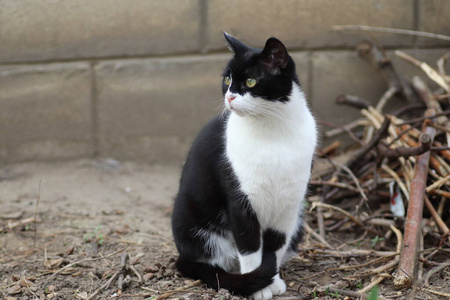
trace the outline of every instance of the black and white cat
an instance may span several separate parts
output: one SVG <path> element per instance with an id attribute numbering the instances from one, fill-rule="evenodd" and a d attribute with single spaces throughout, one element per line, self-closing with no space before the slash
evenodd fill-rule
<path id="1" fill-rule="evenodd" d="M 223 74 L 222 88 L 227 112 L 211 120 L 201 131 L 192 146 L 184 166 L 172 218 L 172 226 L 175 242 L 180 255 L 176 263 L 177 268 L 186 276 L 202 280 L 213 288 L 225 288 L 234 293 L 261 299 L 269 299 L 286 291 L 286 285 L 279 275 L 280 265 L 296 252 L 302 233 L 302 210 L 316 144 L 316 124 L 309 110 L 295 70 L 295 64 L 282 43 L 275 38 L 268 39 L 263 50 L 249 47 L 226 33 L 225 37 L 234 56 L 229 62 Z"/>

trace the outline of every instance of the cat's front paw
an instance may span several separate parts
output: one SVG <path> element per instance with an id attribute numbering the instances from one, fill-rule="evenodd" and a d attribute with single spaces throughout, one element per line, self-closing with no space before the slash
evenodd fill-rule
<path id="1" fill-rule="evenodd" d="M 278 273 L 277 275 L 273 277 L 273 282 L 269 287 L 271 291 L 271 292 L 274 296 L 276 295 L 280 295 L 286 292 L 286 285 L 284 281 L 280 277 Z"/>
<path id="2" fill-rule="evenodd" d="M 258 291 L 253 294 L 253 299 L 258 300 L 265 300 L 272 299 L 272 292 L 270 288 L 271 287 L 267 287 L 260 290 Z"/>

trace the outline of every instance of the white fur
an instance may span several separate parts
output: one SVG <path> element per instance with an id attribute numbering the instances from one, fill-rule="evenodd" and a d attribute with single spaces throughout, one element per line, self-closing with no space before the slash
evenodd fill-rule
<path id="1" fill-rule="evenodd" d="M 261 290 L 256 292 L 253 294 L 253 298 L 256 300 L 263 300 L 272 299 L 272 293 L 270 287 L 266 287 Z"/>
<path id="2" fill-rule="evenodd" d="M 262 257 L 262 249 L 261 247 L 258 251 L 250 254 L 245 255 L 239 254 L 240 272 L 242 274 L 248 273 L 256 269 L 261 265 Z"/>
<path id="3" fill-rule="evenodd" d="M 226 133 L 227 146 L 226 155 L 240 183 L 242 191 L 247 195 L 252 207 L 256 213 L 262 230 L 270 228 L 286 234 L 286 244 L 276 252 L 277 258 L 277 267 L 279 268 L 285 255 L 290 240 L 298 227 L 304 199 L 310 175 L 313 156 L 316 145 L 316 125 L 314 119 L 309 110 L 303 93 L 298 85 L 294 83 L 288 102 L 273 102 L 258 98 L 254 98 L 248 93 L 243 96 L 227 92 L 224 99 L 226 107 L 232 111 L 227 124 Z M 269 292 L 265 289 L 255 294 L 254 299 L 270 299 L 273 294 L 283 294 L 286 288 L 284 283 L 277 274 Z M 230 104 L 227 99 L 230 94 L 236 97 Z"/>
<path id="4" fill-rule="evenodd" d="M 269 287 L 272 293 L 272 295 L 280 295 L 285 293 L 286 289 L 286 285 L 284 281 L 280 278 L 279 274 L 278 274 L 273 277 L 274 281 Z"/>
<path id="5" fill-rule="evenodd" d="M 229 237 L 223 237 L 213 232 L 203 229 L 196 229 L 194 234 L 198 236 L 203 236 L 206 240 L 205 248 L 209 250 L 214 256 L 204 261 L 210 264 L 221 266 L 225 271 L 229 272 L 233 272 L 237 271 L 237 264 L 238 254 L 231 231 Z"/>

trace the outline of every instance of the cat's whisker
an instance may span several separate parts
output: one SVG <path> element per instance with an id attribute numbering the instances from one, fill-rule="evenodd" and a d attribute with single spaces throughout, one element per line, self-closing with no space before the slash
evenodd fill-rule
<path id="1" fill-rule="evenodd" d="M 263 115 L 270 116 L 271 116 L 277 119 L 282 119 L 284 118 L 284 114 L 282 111 L 278 110 L 274 110 L 273 107 L 261 105 L 259 105 L 255 108 L 255 112 L 257 112 Z"/>
<path id="2" fill-rule="evenodd" d="M 219 111 L 218 115 L 220 119 L 224 119 L 226 116 L 228 112 L 228 110 L 223 100 L 222 98 L 222 100 L 217 108 Z"/>
<path id="3" fill-rule="evenodd" d="M 265 109 L 269 110 L 271 114 L 279 118 L 280 119 L 285 119 L 286 117 L 285 110 L 282 109 L 282 108 L 275 106 L 276 107 L 269 105 L 271 104 L 266 104 L 261 107 L 264 109 Z"/>

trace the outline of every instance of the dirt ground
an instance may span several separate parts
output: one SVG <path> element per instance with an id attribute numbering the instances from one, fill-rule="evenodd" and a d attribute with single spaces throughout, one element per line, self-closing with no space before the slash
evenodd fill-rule
<path id="1" fill-rule="evenodd" d="M 0 170 L 0 294 L 4 299 L 163 299 L 163 297 L 185 299 L 241 299 L 222 290 L 217 293 L 202 284 L 183 277 L 174 269 L 174 261 L 177 255 L 171 235 L 170 216 L 174 196 L 177 189 L 180 166 L 159 166 L 107 160 L 83 160 L 55 163 L 25 163 L 3 166 Z M 324 248 L 307 233 L 300 255 L 292 259 L 282 270 L 289 289 L 280 299 L 343 299 L 347 296 L 337 290 L 356 291 L 370 284 L 371 277 L 350 276 L 361 269 L 333 270 L 344 265 L 357 265 L 377 258 L 369 255 L 359 256 L 345 256 L 344 252 L 354 248 L 371 250 L 373 246 L 373 236 L 361 236 L 362 232 L 351 230 L 329 233 L 327 240 L 333 245 L 346 244 L 340 257 L 319 254 L 318 250 Z M 421 289 L 398 291 L 392 289 L 392 278 L 387 278 L 380 286 L 380 294 L 389 299 L 405 299 L 415 293 L 415 299 L 445 299 Z M 450 274 L 448 270 L 430 279 L 434 289 L 448 293 L 450 289 Z M 395 251 L 395 237 L 385 241 L 385 250 Z M 313 214 L 306 216 L 311 227 L 315 228 Z M 176 294 L 163 295 L 176 289 L 181 289 Z M 332 283 L 333 289 L 326 288 Z M 35 214 L 38 221 L 33 221 Z M 370 267 L 379 266 L 371 263 Z"/>

